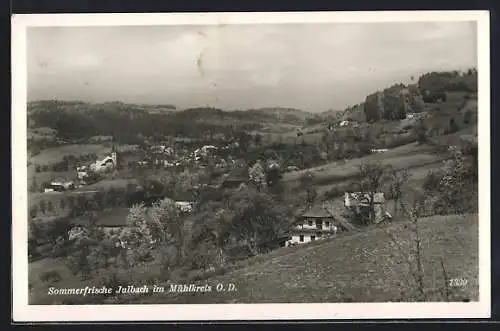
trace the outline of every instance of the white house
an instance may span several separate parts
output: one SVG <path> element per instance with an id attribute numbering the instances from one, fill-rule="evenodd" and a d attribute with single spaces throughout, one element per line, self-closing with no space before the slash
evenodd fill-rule
<path id="1" fill-rule="evenodd" d="M 175 203 L 178 208 L 183 212 L 191 212 L 193 211 L 193 207 L 194 203 L 189 201 L 176 201 Z"/>
<path id="2" fill-rule="evenodd" d="M 298 244 L 302 244 L 329 237 L 335 236 L 340 229 L 333 215 L 323 206 L 317 206 L 310 209 L 300 216 L 298 221 L 292 231 L 291 238 L 284 245 L 289 246 Z"/>
<path id="3" fill-rule="evenodd" d="M 55 180 L 51 182 L 50 182 L 49 186 L 44 189 L 45 193 L 58 191 L 56 192 L 59 192 L 69 190 L 75 188 L 75 185 L 73 181 L 72 181 L 61 179 L 57 180 Z"/>
<path id="4" fill-rule="evenodd" d="M 216 146 L 210 145 L 206 145 L 194 151 L 194 153 L 195 158 L 198 157 L 203 156 L 207 156 L 212 152 L 218 149 Z"/>
<path id="5" fill-rule="evenodd" d="M 348 120 L 344 120 L 339 123 L 339 126 L 344 127 L 346 126 L 359 127 L 359 123 L 355 122 L 357 121 Z"/>
<path id="6" fill-rule="evenodd" d="M 372 154 L 373 153 L 380 153 L 387 152 L 388 150 L 387 148 L 383 148 L 381 149 L 372 149 L 370 150 Z"/>

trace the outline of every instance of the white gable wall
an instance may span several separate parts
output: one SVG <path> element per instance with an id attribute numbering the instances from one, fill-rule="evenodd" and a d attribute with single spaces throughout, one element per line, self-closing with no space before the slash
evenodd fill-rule
<path id="1" fill-rule="evenodd" d="M 298 229 L 302 229 L 313 230 L 317 229 L 320 230 L 333 231 L 335 225 L 334 223 L 334 219 L 332 218 L 322 218 L 324 219 L 316 218 L 306 218 L 303 223 L 300 224 L 295 227 Z M 317 223 L 318 221 L 322 223 L 319 229 L 317 227 Z M 313 225 L 309 225 L 309 221 L 311 221 Z"/>

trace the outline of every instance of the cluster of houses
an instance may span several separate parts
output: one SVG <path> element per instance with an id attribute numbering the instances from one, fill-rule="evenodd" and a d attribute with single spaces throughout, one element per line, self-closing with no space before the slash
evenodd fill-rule
<path id="1" fill-rule="evenodd" d="M 186 148 L 175 149 L 174 147 L 168 147 L 164 145 L 155 145 L 150 147 L 148 155 L 143 160 L 137 161 L 137 165 L 141 167 L 147 167 L 151 165 L 169 168 L 183 166 L 191 166 L 195 165 L 203 167 L 209 164 L 208 160 L 217 168 L 226 168 L 232 161 L 230 157 L 226 160 L 218 155 L 219 150 L 229 149 L 231 146 L 226 146 L 221 148 L 211 145 L 206 145 L 191 151 Z"/>

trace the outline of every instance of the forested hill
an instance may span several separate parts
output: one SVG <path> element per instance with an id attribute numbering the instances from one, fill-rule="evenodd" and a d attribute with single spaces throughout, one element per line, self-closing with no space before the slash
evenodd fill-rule
<path id="1" fill-rule="evenodd" d="M 265 125 L 278 124 L 302 125 L 309 114 L 301 110 L 284 108 L 270 108 L 228 111 L 207 107 L 192 108 L 179 111 L 172 105 L 143 105 L 114 102 L 95 104 L 79 101 L 36 101 L 28 103 L 28 122 L 31 129 L 43 127 L 56 130 L 58 137 L 69 140 L 85 139 L 98 135 L 111 135 L 124 142 L 133 143 L 139 140 L 138 136 L 147 136 L 151 137 L 168 135 L 199 138 L 209 132 L 230 135 L 238 131 L 246 131 L 257 130 Z"/>
<path id="2" fill-rule="evenodd" d="M 346 108 L 338 117 L 342 120 L 351 120 L 359 122 L 377 122 L 381 120 L 396 120 L 406 118 L 407 113 L 419 113 L 427 110 L 426 105 L 442 102 L 445 103 L 448 94 L 457 93 L 463 93 L 468 95 L 477 93 L 477 71 L 474 67 L 465 71 L 428 72 L 419 77 L 414 83 L 406 85 L 401 83 L 396 84 L 368 95 L 363 102 Z"/>

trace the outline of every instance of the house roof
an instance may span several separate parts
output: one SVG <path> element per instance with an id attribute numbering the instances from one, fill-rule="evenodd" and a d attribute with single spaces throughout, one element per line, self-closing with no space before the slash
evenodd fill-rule
<path id="1" fill-rule="evenodd" d="M 302 217 L 317 218 L 330 218 L 334 217 L 322 206 L 321 205 L 317 206 L 314 206 L 301 215 Z"/>

